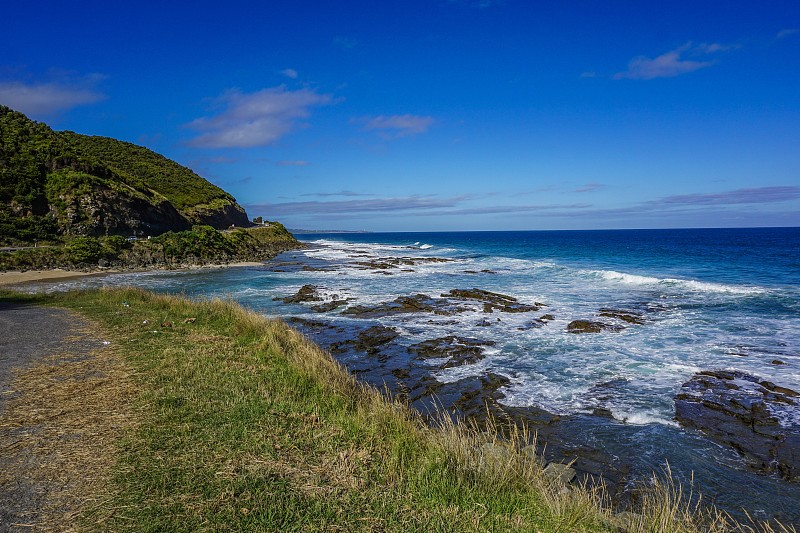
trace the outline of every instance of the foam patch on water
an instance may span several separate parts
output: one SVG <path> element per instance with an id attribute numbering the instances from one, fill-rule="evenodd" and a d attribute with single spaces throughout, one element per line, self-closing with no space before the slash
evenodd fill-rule
<path id="1" fill-rule="evenodd" d="M 670 418 L 666 418 L 660 413 L 653 411 L 634 411 L 630 412 L 622 411 L 612 411 L 614 418 L 622 421 L 628 424 L 639 425 L 658 424 L 675 427 L 679 427 L 679 424 Z"/>
<path id="2" fill-rule="evenodd" d="M 610 270 L 601 270 L 597 271 L 587 271 L 592 275 L 597 276 L 606 281 L 616 282 L 634 285 L 648 286 L 673 287 L 690 291 L 702 292 L 723 293 L 746 295 L 762 294 L 768 291 L 764 288 L 747 286 L 743 286 L 709 282 L 705 282 L 694 280 L 688 280 L 673 278 L 659 278 L 626 273 Z"/>

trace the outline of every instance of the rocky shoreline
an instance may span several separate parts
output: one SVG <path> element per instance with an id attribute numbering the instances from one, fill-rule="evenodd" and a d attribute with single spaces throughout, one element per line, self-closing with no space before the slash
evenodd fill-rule
<path id="1" fill-rule="evenodd" d="M 320 319 L 292 318 L 288 322 L 328 350 L 359 378 L 404 401 L 435 423 L 442 414 L 482 424 L 491 419 L 502 428 L 524 427 L 535 436 L 530 443 L 549 463 L 572 465 L 571 483 L 605 486 L 611 501 L 622 510 L 636 497 L 636 487 L 643 475 L 635 460 L 606 448 L 594 435 L 635 432 L 634 427 L 618 417 L 604 402 L 628 385 L 624 377 L 597 384 L 591 393 L 595 403 L 567 416 L 534 406 L 514 407 L 504 405 L 504 389 L 514 378 L 491 370 L 479 375 L 443 382 L 434 377 L 440 371 L 480 363 L 497 343 L 474 334 L 464 335 L 457 331 L 409 343 L 402 330 L 419 320 L 445 327 L 459 315 L 481 317 L 472 326 L 492 326 L 511 314 L 525 319 L 516 329 L 565 327 L 565 333 L 579 335 L 617 335 L 659 319 L 659 305 L 621 308 L 606 306 L 570 320 L 548 309 L 548 303 L 520 300 L 513 296 L 474 287 L 457 287 L 437 293 L 410 293 L 385 301 L 357 303 L 344 294 L 322 285 L 306 284 L 293 294 L 275 298 L 283 303 L 302 306 Z M 664 431 L 685 432 L 690 440 L 695 433 L 740 455 L 754 471 L 779 475 L 788 481 L 797 481 L 800 461 L 800 437 L 797 426 L 786 426 L 786 418 L 771 412 L 778 405 L 799 414 L 797 393 L 754 377 L 736 377 L 763 389 L 762 404 L 752 403 L 747 416 L 735 407 L 741 398 L 708 386 L 709 379 L 725 380 L 725 371 L 706 370 L 689 380 L 675 396 L 675 426 Z M 409 272 L 422 263 L 434 264 L 437 258 L 370 258 L 354 253 L 349 267 L 385 275 L 402 270 Z M 269 267 L 273 272 L 328 271 L 332 268 L 323 261 L 276 261 Z M 333 316 L 351 319 L 345 326 Z M 489 274 L 475 270 L 474 275 Z"/>

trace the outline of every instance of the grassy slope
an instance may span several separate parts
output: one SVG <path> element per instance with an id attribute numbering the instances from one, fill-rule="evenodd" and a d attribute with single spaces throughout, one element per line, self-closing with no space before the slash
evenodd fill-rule
<path id="1" fill-rule="evenodd" d="M 430 430 L 402 405 L 390 403 L 374 390 L 361 386 L 331 357 L 281 322 L 263 318 L 227 301 L 193 302 L 131 289 L 35 297 L 40 301 L 73 308 L 100 324 L 131 366 L 141 391 L 135 407 L 140 420 L 121 444 L 115 493 L 99 499 L 111 501 L 87 514 L 86 525 L 89 529 L 151 531 L 177 530 L 360 531 L 616 531 L 620 520 L 599 506 L 600 497 L 547 481 L 536 461 L 517 452 L 515 442 L 496 442 L 492 455 L 480 454 L 479 447 L 494 439 L 459 425 Z M 634 531 L 689 531 L 722 530 L 722 525 L 700 525 L 675 499 L 669 487 L 661 486 L 629 527 Z"/>
<path id="2" fill-rule="evenodd" d="M 212 205 L 216 201 L 225 204 L 235 203 L 233 197 L 220 188 L 212 184 L 189 169 L 146 148 L 107 137 L 81 135 L 73 132 L 57 132 L 58 136 L 66 141 L 70 147 L 78 153 L 88 158 L 95 158 L 125 181 L 129 185 L 137 189 L 149 189 L 155 191 L 171 202 L 179 210 L 185 210 L 200 205 Z"/>
<path id="3" fill-rule="evenodd" d="M 45 124 L 31 120 L 23 114 L 0 105 L 0 242 L 58 241 L 59 237 L 57 222 L 48 214 L 50 207 L 65 208 L 63 197 L 69 198 L 90 194 L 93 186 L 108 187 L 125 196 L 158 203 L 165 199 L 190 220 L 205 220 L 196 216 L 199 211 L 217 210 L 235 203 L 235 199 L 228 193 L 204 179 L 191 170 L 144 147 L 109 138 L 54 131 Z"/>

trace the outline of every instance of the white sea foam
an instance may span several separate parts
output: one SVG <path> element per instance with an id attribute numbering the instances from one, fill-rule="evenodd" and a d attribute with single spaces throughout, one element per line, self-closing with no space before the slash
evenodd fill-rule
<path id="1" fill-rule="evenodd" d="M 645 425 L 655 423 L 668 426 L 678 427 L 678 424 L 672 419 L 666 418 L 657 412 L 651 411 L 635 411 L 631 412 L 621 411 L 616 411 L 612 410 L 613 417 L 627 423 L 637 425 Z"/>
<path id="2" fill-rule="evenodd" d="M 634 285 L 657 285 L 663 287 L 674 287 L 690 291 L 703 292 L 726 293 L 747 295 L 765 293 L 765 289 L 758 287 L 734 285 L 693 280 L 688 280 L 673 278 L 659 278 L 626 273 L 610 270 L 601 270 L 599 271 L 587 271 L 593 275 L 598 276 L 603 280 Z"/>

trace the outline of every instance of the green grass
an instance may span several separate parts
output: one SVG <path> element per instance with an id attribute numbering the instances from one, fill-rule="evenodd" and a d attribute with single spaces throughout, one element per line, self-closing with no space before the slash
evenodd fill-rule
<path id="1" fill-rule="evenodd" d="M 695 512 L 682 503 L 670 483 L 657 482 L 646 495 L 641 513 L 616 517 L 604 506 L 600 493 L 564 487 L 544 476 L 536 460 L 518 452 L 526 436 L 518 434 L 504 440 L 463 425 L 426 426 L 409 409 L 358 383 L 330 356 L 282 322 L 261 317 L 228 301 L 194 301 L 129 288 L 31 297 L 31 301 L 72 308 L 97 323 L 128 364 L 139 392 L 134 408 L 137 421 L 119 447 L 119 460 L 110 493 L 97 498 L 104 503 L 88 509 L 83 523 L 87 529 L 146 531 L 574 531 L 624 531 L 624 523 L 633 531 L 726 531 L 725 519 L 715 512 Z M 491 441 L 493 453 L 482 452 Z"/>

